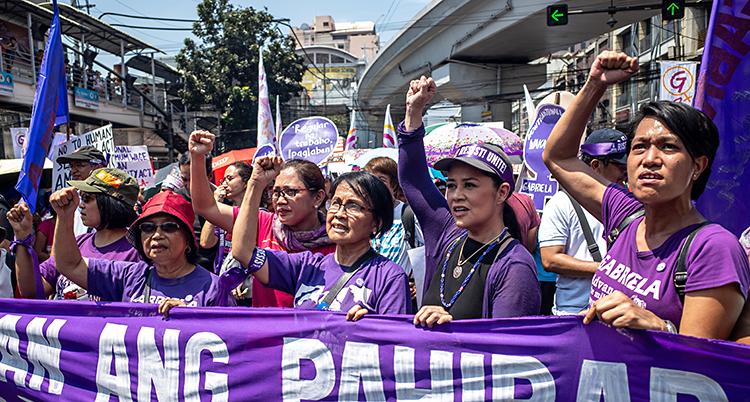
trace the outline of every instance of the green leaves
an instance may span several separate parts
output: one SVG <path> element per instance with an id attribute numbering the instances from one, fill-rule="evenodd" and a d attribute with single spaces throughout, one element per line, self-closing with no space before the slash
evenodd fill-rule
<path id="1" fill-rule="evenodd" d="M 278 96 L 281 102 L 286 102 L 302 89 L 300 82 L 306 68 L 303 64 L 302 58 L 294 53 L 294 42 L 292 38 L 284 35 L 279 31 L 272 15 L 265 10 L 232 6 L 227 0 L 205 0 L 196 7 L 200 21 L 194 24 L 193 33 L 201 40 L 198 44 L 186 38 L 184 47 L 176 57 L 177 66 L 185 72 L 185 86 L 180 92 L 181 99 L 189 108 L 194 110 L 205 104 L 214 105 L 225 117 L 222 122 L 222 132 L 241 131 L 246 137 L 248 130 L 255 132 L 257 117 L 257 105 L 259 48 L 264 47 L 264 63 L 270 95 L 274 99 Z M 232 139 L 232 149 L 236 142 Z"/>

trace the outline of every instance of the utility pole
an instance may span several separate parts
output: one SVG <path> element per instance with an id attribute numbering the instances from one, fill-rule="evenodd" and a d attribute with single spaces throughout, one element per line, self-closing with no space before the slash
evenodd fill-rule
<path id="1" fill-rule="evenodd" d="M 326 63 L 324 60 L 323 65 L 323 81 L 324 107 L 324 111 L 323 115 L 327 117 L 327 88 L 326 67 Z"/>

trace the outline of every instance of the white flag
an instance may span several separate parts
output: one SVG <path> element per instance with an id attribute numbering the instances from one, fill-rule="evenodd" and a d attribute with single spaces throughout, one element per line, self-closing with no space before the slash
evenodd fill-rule
<path id="1" fill-rule="evenodd" d="M 350 127 L 344 148 L 345 150 L 356 149 L 356 132 L 355 115 L 355 111 L 356 110 L 352 109 Z"/>
<path id="2" fill-rule="evenodd" d="M 257 147 L 267 144 L 272 144 L 276 150 L 276 154 L 278 154 L 278 149 L 271 110 L 270 106 L 266 75 L 263 63 L 262 49 L 260 49 L 259 67 L 258 103 L 257 126 Z"/>
<path id="3" fill-rule="evenodd" d="M 389 104 L 386 111 L 384 123 L 383 142 L 383 148 L 397 148 L 396 136 L 395 129 L 393 125 L 391 116 L 390 111 L 390 104 Z"/>
<path id="4" fill-rule="evenodd" d="M 666 101 L 673 101 L 686 103 L 691 106 L 696 86 L 696 62 L 687 62 L 661 61 L 661 84 L 659 100 Z"/>

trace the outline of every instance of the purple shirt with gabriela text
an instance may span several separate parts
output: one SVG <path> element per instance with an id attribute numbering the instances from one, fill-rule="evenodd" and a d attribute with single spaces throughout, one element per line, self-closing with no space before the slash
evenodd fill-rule
<path id="1" fill-rule="evenodd" d="M 116 261 L 135 262 L 140 261 L 140 257 L 137 251 L 127 240 L 125 236 L 106 246 L 98 247 L 94 244 L 95 233 L 86 233 L 77 237 L 76 240 L 82 257 L 91 258 L 97 258 Z M 51 257 L 40 264 L 40 272 L 42 277 L 51 285 L 55 288 L 55 299 L 66 299 L 65 289 L 70 289 L 73 282 L 57 271 L 54 257 Z M 85 291 L 79 290 L 79 299 L 86 300 Z M 95 298 L 88 297 L 88 299 L 99 302 L 99 298 Z M 103 299 L 109 301 L 116 301 L 118 300 Z"/>
<path id="2" fill-rule="evenodd" d="M 411 309 L 411 299 L 409 295 L 408 279 L 403 269 L 395 263 L 382 256 L 378 256 L 362 264 L 360 268 L 349 280 L 327 309 L 334 311 L 347 311 L 355 305 L 368 309 L 370 314 L 409 314 Z M 282 251 L 276 251 L 266 249 L 269 277 L 269 287 L 294 295 L 294 308 L 315 309 L 342 275 L 349 267 L 338 264 L 334 258 L 334 254 L 324 255 L 307 251 L 293 254 Z"/>
<path id="3" fill-rule="evenodd" d="M 92 258 L 88 262 L 88 292 L 92 295 L 96 295 L 108 300 L 115 301 L 143 303 L 145 286 L 148 270 L 154 270 L 151 282 L 150 302 L 157 305 L 166 298 L 180 299 L 185 302 L 187 306 L 195 306 L 202 307 L 215 305 L 219 296 L 218 277 L 198 265 L 191 273 L 179 278 L 163 278 L 158 275 L 153 267 L 144 262 L 136 263 L 104 260 Z"/>
<path id="4" fill-rule="evenodd" d="M 690 225 L 674 233 L 661 245 L 654 250 L 638 251 L 636 241 L 637 229 L 644 217 L 639 217 L 626 227 L 602 261 L 592 280 L 590 299 L 591 303 L 615 291 L 621 291 L 638 305 L 679 326 L 683 307 L 673 281 L 679 251 L 686 238 L 697 225 Z M 750 281 L 750 267 L 746 256 L 736 237 L 718 224 L 712 224 L 700 229 L 690 248 L 686 262 L 688 278 L 685 287 L 685 293 L 724 286 L 735 282 L 746 300 Z M 602 201 L 602 214 L 605 234 L 616 228 L 624 218 L 643 207 L 633 194 L 613 183 L 606 188 Z"/>

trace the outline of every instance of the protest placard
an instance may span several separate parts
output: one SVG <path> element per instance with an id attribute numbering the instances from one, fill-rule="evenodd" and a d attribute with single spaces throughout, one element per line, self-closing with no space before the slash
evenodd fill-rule
<path id="1" fill-rule="evenodd" d="M 57 163 L 57 159 L 61 156 L 72 154 L 77 149 L 83 146 L 91 146 L 103 152 L 106 157 L 113 154 L 114 150 L 114 145 L 112 125 L 110 124 L 74 138 L 54 147 L 53 152 L 53 185 L 52 192 L 57 191 L 67 186 L 67 181 L 70 180 L 70 169 L 68 164 L 61 165 Z"/>
<path id="2" fill-rule="evenodd" d="M 155 186 L 154 174 L 149 155 L 147 146 L 116 146 L 108 167 L 114 167 L 123 170 L 135 178 L 141 188 L 149 188 Z"/>
<path id="3" fill-rule="evenodd" d="M 338 132 L 334 123 L 329 119 L 322 117 L 310 117 L 297 120 L 288 126 L 281 135 L 280 142 L 281 155 L 284 160 L 295 159 L 304 159 L 314 163 L 317 165 L 324 161 L 333 151 L 338 136 Z"/>

